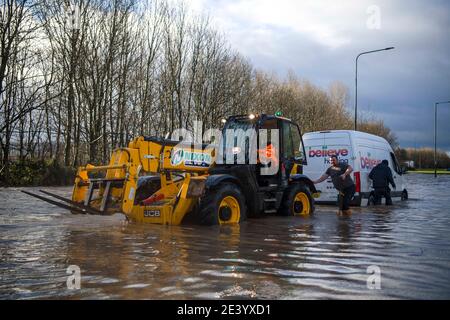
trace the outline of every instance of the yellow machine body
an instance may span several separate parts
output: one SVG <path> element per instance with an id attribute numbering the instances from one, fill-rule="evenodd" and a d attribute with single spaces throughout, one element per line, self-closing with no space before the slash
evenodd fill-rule
<path id="1" fill-rule="evenodd" d="M 302 141 L 300 128 L 290 120 L 282 117 L 262 114 L 258 116 L 252 115 L 231 116 L 225 121 L 222 136 L 219 140 L 223 153 L 216 150 L 216 146 L 186 143 L 153 137 L 138 137 L 132 140 L 126 148 L 119 148 L 113 151 L 108 165 L 95 166 L 88 164 L 77 169 L 71 200 L 44 190 L 39 191 L 61 202 L 24 190 L 24 193 L 70 211 L 75 214 L 109 215 L 120 212 L 126 215 L 129 220 L 138 222 L 169 225 L 178 225 L 189 220 L 203 225 L 232 224 L 240 223 L 249 217 L 258 217 L 263 214 L 275 213 L 280 215 L 307 216 L 314 212 L 314 199 L 319 194 L 312 181 L 301 172 L 306 159 L 302 155 L 306 154 Z M 249 132 L 257 138 L 257 156 L 250 161 L 250 143 L 243 138 Z M 282 136 L 276 131 L 270 133 L 270 142 L 258 134 L 273 130 L 282 130 Z M 276 172 L 269 174 L 264 169 L 273 167 Z M 233 130 L 235 135 L 228 137 L 229 130 Z M 243 157 L 243 163 L 238 161 L 238 155 Z M 268 164 L 262 159 L 270 159 Z"/>
<path id="2" fill-rule="evenodd" d="M 75 214 L 85 214 L 108 215 L 120 212 L 126 215 L 131 221 L 169 225 L 178 225 L 189 220 L 204 225 L 231 224 L 239 223 L 250 217 L 258 217 L 264 214 L 276 213 L 281 215 L 306 216 L 314 212 L 314 199 L 319 194 L 312 181 L 303 174 L 302 165 L 306 163 L 305 150 L 302 141 L 300 127 L 290 120 L 283 117 L 263 114 L 256 116 L 252 114 L 232 116 L 225 120 L 219 145 L 222 149 L 216 153 L 216 146 L 191 144 L 154 137 L 137 137 L 130 142 L 127 148 L 119 148 L 113 151 L 108 165 L 95 166 L 90 164 L 78 168 L 75 180 L 71 200 L 44 190 L 39 191 L 61 202 L 24 190 L 24 193 L 70 211 Z M 253 137 L 257 137 L 257 153 L 255 158 L 250 158 L 250 137 L 248 133 Z M 267 140 L 267 130 L 281 130 L 282 136 L 276 131 L 271 131 L 270 137 L 271 141 Z M 268 174 L 266 169 L 270 167 L 276 172 Z M 265 158 L 272 159 L 266 164 Z M 228 137 L 230 130 L 233 135 Z"/>

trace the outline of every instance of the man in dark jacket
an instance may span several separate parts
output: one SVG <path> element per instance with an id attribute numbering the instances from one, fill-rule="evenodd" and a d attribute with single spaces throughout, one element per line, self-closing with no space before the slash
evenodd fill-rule
<path id="1" fill-rule="evenodd" d="M 324 181 L 329 177 L 331 177 L 334 186 L 339 192 L 339 208 L 338 215 L 344 214 L 351 215 L 350 204 L 351 200 L 355 193 L 355 185 L 350 175 L 353 171 L 353 168 L 349 165 L 340 161 L 336 155 L 332 155 L 330 158 L 331 165 L 322 176 L 318 179 L 313 181 L 314 185 L 320 183 Z"/>
<path id="2" fill-rule="evenodd" d="M 390 183 L 395 190 L 397 188 L 393 179 L 392 172 L 388 165 L 388 160 L 384 160 L 379 164 L 373 168 L 368 177 L 373 181 L 374 194 L 375 200 L 374 198 L 375 205 L 381 205 L 381 200 L 383 196 L 386 198 L 386 205 L 392 205 L 392 200 L 391 198 L 389 185 Z"/>

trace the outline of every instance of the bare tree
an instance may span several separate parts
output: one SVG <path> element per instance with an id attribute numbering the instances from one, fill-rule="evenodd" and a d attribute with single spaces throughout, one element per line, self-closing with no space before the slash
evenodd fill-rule
<path id="1" fill-rule="evenodd" d="M 337 82 L 324 89 L 298 77 L 291 71 L 285 79 L 255 69 L 247 59 L 232 49 L 223 34 L 214 28 L 208 15 L 194 14 L 189 10 L 188 2 L 161 0 L 4 0 L 0 8 L 0 122 L 1 180 L 7 180 L 8 164 L 14 157 L 24 164 L 27 160 L 46 159 L 71 168 L 85 162 L 106 163 L 112 149 L 124 145 L 135 135 L 164 135 L 180 127 L 192 129 L 195 120 L 203 121 L 202 131 L 217 126 L 223 117 L 250 112 L 267 113 L 282 111 L 284 115 L 301 124 L 303 131 L 351 128 L 351 116 L 347 110 L 348 91 L 345 86 Z M 396 137 L 377 118 L 367 117 L 361 123 L 362 130 L 384 136 L 395 145 Z"/>

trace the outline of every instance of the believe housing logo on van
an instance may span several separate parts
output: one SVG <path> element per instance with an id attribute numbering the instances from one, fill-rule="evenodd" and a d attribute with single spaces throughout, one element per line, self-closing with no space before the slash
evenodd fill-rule
<path id="1" fill-rule="evenodd" d="M 344 149 L 326 149 L 322 150 L 318 149 L 317 150 L 311 149 L 309 151 L 309 157 L 313 158 L 314 157 L 330 157 L 334 155 L 338 156 L 338 157 L 342 156 L 344 157 L 348 156 L 349 152 L 348 149 Z"/>
<path id="2" fill-rule="evenodd" d="M 362 157 L 360 158 L 361 164 L 361 169 L 366 169 L 370 170 L 372 169 L 380 163 L 381 163 L 381 160 L 375 159 L 368 157 Z"/>

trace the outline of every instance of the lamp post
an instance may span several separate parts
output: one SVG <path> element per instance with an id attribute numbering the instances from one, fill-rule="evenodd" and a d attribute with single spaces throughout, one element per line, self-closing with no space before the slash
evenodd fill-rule
<path id="1" fill-rule="evenodd" d="M 439 102 L 436 102 L 435 105 L 435 110 L 434 129 L 434 169 L 435 167 L 434 174 L 435 178 L 437 178 L 437 106 L 440 104 L 445 104 L 449 103 L 450 105 L 450 101 L 443 101 Z"/>
<path id="2" fill-rule="evenodd" d="M 361 55 L 373 53 L 377 52 L 391 50 L 395 48 L 393 47 L 387 47 L 387 48 L 369 51 L 360 53 L 356 58 L 356 63 L 355 82 L 355 115 L 354 119 L 355 123 L 354 127 L 356 132 L 357 128 L 357 107 L 358 99 L 357 101 L 358 96 L 357 89 L 358 79 L 357 81 L 358 73 L 358 60 Z"/>

